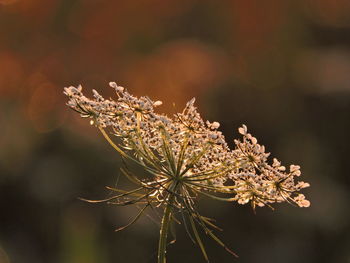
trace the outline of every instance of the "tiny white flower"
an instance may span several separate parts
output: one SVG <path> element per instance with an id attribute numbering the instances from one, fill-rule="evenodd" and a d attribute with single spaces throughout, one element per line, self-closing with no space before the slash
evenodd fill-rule
<path id="1" fill-rule="evenodd" d="M 301 181 L 297 183 L 296 188 L 301 188 L 299 189 L 310 187 L 310 185 L 311 184 Z"/>
<path id="2" fill-rule="evenodd" d="M 109 86 L 113 88 L 116 88 L 117 86 L 116 82 L 109 82 Z"/>
<path id="3" fill-rule="evenodd" d="M 220 127 L 220 123 L 215 121 L 211 124 L 211 127 L 214 129 L 218 129 Z"/>
<path id="4" fill-rule="evenodd" d="M 300 166 L 298 165 L 292 165 L 294 164 L 290 165 L 290 172 L 294 172 L 298 170 L 300 170 Z"/>
<path id="5" fill-rule="evenodd" d="M 109 82 L 109 86 L 115 89 L 117 93 L 118 92 L 123 92 L 124 91 L 124 87 L 120 86 L 118 86 L 116 82 Z"/>
<path id="6" fill-rule="evenodd" d="M 196 98 L 195 100 L 195 97 L 193 98 L 189 101 L 187 102 L 186 106 L 188 107 L 192 106 L 195 102 Z"/>
<path id="7" fill-rule="evenodd" d="M 277 158 L 273 158 L 273 167 L 278 167 L 282 164 L 281 163 Z"/>
<path id="8" fill-rule="evenodd" d="M 158 106 L 162 105 L 163 104 L 162 101 L 158 101 L 160 100 L 156 101 L 153 103 L 153 106 L 157 107 Z"/>
<path id="9" fill-rule="evenodd" d="M 252 136 L 251 139 L 253 144 L 257 144 L 257 139 L 256 138 Z"/>
<path id="10" fill-rule="evenodd" d="M 239 133 L 243 135 L 247 134 L 247 126 L 243 124 L 241 128 L 240 126 L 238 129 Z"/>
<path id="11" fill-rule="evenodd" d="M 115 87 L 115 90 L 118 92 L 123 92 L 124 91 L 124 87 L 120 86 L 116 86 L 118 87 Z"/>

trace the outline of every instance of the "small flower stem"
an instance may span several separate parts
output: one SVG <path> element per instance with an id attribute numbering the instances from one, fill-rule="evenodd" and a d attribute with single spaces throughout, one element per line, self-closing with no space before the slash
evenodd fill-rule
<path id="1" fill-rule="evenodd" d="M 167 236 L 168 232 L 172 214 L 172 206 L 174 202 L 175 197 L 175 193 L 170 193 L 170 195 L 164 211 L 163 217 L 161 222 L 160 235 L 158 250 L 158 263 L 166 263 L 166 256 Z"/>
<path id="2" fill-rule="evenodd" d="M 105 138 L 114 149 L 118 152 L 124 157 L 128 158 L 128 155 L 119 148 L 110 138 L 106 132 L 102 127 L 99 127 L 100 132 L 102 133 Z"/>

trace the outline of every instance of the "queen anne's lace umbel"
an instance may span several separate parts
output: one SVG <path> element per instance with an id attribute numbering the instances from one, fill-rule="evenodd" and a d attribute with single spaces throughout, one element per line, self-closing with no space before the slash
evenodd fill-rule
<path id="1" fill-rule="evenodd" d="M 97 91 L 93 90 L 93 99 L 88 98 L 83 95 L 81 86 L 65 88 L 64 93 L 69 97 L 68 106 L 79 113 L 83 117 L 90 118 L 90 123 L 98 127 L 108 141 L 124 158 L 134 161 L 143 167 L 149 174 L 148 178 L 141 177 L 132 174 L 126 169 L 122 170 L 125 175 L 140 187 L 131 192 L 112 189 L 120 194 L 105 200 L 115 204 L 136 203 L 142 202 L 148 206 L 163 207 L 171 203 L 173 218 L 176 210 L 189 216 L 191 220 L 202 226 L 207 234 L 216 239 L 209 228 L 213 225 L 206 217 L 202 217 L 195 208 L 196 204 L 195 198 L 199 193 L 219 200 L 235 202 L 239 204 L 250 203 L 253 208 L 284 202 L 294 203 L 300 207 L 307 207 L 311 204 L 299 190 L 306 187 L 310 184 L 296 180 L 301 174 L 299 165 L 290 165 L 289 170 L 275 158 L 269 163 L 269 153 L 265 152 L 265 147 L 259 144 L 256 138 L 249 133 L 245 124 L 237 130 L 242 136 L 242 140 L 235 140 L 235 149 L 229 148 L 222 133 L 218 129 L 221 124 L 203 120 L 194 105 L 195 99 L 190 100 L 183 111 L 172 118 L 155 112 L 154 109 L 163 103 L 159 101 L 153 101 L 147 97 L 136 98 L 129 93 L 122 87 L 113 82 L 108 84 L 116 91 L 116 100 L 103 98 Z M 110 136 L 116 138 L 115 143 Z"/>

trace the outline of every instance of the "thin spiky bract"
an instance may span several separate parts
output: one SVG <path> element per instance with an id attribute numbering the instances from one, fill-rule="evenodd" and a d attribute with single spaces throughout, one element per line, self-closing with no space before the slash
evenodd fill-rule
<path id="1" fill-rule="evenodd" d="M 288 170 L 274 157 L 272 164 L 268 162 L 269 153 L 265 153 L 265 148 L 247 131 L 247 127 L 243 125 L 237 130 L 243 136 L 243 140 L 235 140 L 236 149 L 230 150 L 224 137 L 219 130 L 219 122 L 204 122 L 194 105 L 194 99 L 188 102 L 184 110 L 171 118 L 155 112 L 154 108 L 161 105 L 160 101 L 153 101 L 147 97 L 138 98 L 131 95 L 122 87 L 111 81 L 110 86 L 114 88 L 117 96 L 116 100 L 105 99 L 93 89 L 94 99 L 89 99 L 83 95 L 81 86 L 65 88 L 64 93 L 69 97 L 68 106 L 79 113 L 82 117 L 91 118 L 90 123 L 96 126 L 111 145 L 126 160 L 131 160 L 144 168 L 148 175 L 147 179 L 134 175 L 125 165 L 120 171 L 138 187 L 129 191 L 112 188 L 117 194 L 109 198 L 100 201 L 118 205 L 142 205 L 141 211 L 131 223 L 135 222 L 144 212 L 148 208 L 161 208 L 164 212 L 161 227 L 158 254 L 158 263 L 166 263 L 165 258 L 168 232 L 170 223 L 174 221 L 179 222 L 176 215 L 181 215 L 186 229 L 191 228 L 195 241 L 202 251 L 204 257 L 208 262 L 208 257 L 196 226 L 200 226 L 204 232 L 233 255 L 236 255 L 212 232 L 216 227 L 210 219 L 199 214 L 197 207 L 197 196 L 201 194 L 220 201 L 236 202 L 240 204 L 250 203 L 254 210 L 258 206 L 269 206 L 273 203 L 286 202 L 293 203 L 301 207 L 307 207 L 311 204 L 299 190 L 310 185 L 301 181 L 295 183 L 294 178 L 301 175 L 299 165 L 291 165 Z"/>

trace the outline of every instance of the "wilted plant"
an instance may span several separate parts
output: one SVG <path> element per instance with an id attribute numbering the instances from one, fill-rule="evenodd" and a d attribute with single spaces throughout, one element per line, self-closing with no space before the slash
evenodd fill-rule
<path id="1" fill-rule="evenodd" d="M 299 191 L 310 184 L 300 181 L 295 183 L 294 178 L 301 175 L 299 165 L 291 165 L 288 170 L 276 159 L 270 164 L 267 159 L 270 154 L 265 152 L 265 147 L 257 143 L 257 139 L 249 133 L 245 124 L 237 130 L 243 136 L 243 140 L 235 140 L 236 149 L 230 150 L 222 134 L 218 129 L 220 125 L 216 122 L 203 121 L 194 105 L 194 99 L 188 102 L 182 113 L 175 114 L 173 118 L 154 112 L 154 108 L 161 105 L 160 101 L 153 101 L 147 97 L 138 98 L 131 95 L 122 87 L 111 81 L 110 86 L 116 90 L 117 100 L 105 100 L 97 91 L 93 90 L 94 99 L 89 99 L 83 95 L 81 86 L 65 88 L 64 93 L 69 97 L 68 106 L 79 113 L 82 117 L 91 118 L 90 123 L 97 127 L 112 147 L 122 156 L 123 160 L 130 160 L 141 166 L 147 173 L 147 177 L 135 175 L 125 165 L 120 171 L 137 187 L 132 190 L 125 190 L 109 187 L 116 194 L 106 199 L 91 202 L 106 202 L 117 205 L 135 205 L 142 206 L 139 213 L 127 226 L 131 225 L 144 213 L 147 208 L 161 208 L 162 214 L 158 252 L 158 263 L 166 263 L 166 248 L 168 241 L 168 233 L 172 222 L 182 222 L 193 241 L 197 243 L 207 262 L 208 257 L 197 227 L 201 227 L 205 233 L 232 254 L 236 256 L 214 233 L 213 229 L 219 229 L 211 219 L 200 214 L 197 208 L 197 195 L 203 195 L 221 201 L 236 202 L 240 204 L 250 203 L 254 210 L 258 206 L 270 206 L 276 202 L 284 202 L 293 203 L 301 207 L 307 207 L 311 204 Z"/>

